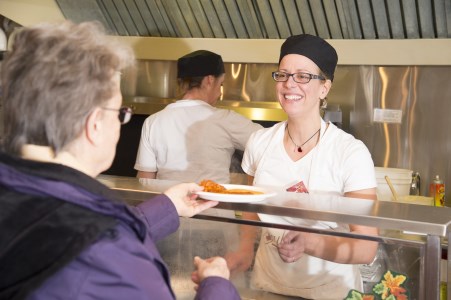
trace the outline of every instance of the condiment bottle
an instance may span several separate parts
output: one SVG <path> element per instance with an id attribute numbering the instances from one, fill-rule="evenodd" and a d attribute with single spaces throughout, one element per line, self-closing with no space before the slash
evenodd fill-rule
<path id="1" fill-rule="evenodd" d="M 437 174 L 430 185 L 430 196 L 434 198 L 434 202 L 435 206 L 441 207 L 445 206 L 445 186 L 443 182 Z"/>

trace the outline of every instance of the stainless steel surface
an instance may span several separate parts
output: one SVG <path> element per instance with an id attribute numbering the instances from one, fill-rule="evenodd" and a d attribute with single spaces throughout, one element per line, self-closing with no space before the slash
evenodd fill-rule
<path id="1" fill-rule="evenodd" d="M 449 114 L 451 110 L 449 75 L 451 70 L 451 66 L 338 66 L 335 76 L 334 83 L 327 101 L 333 105 L 340 105 L 343 119 L 342 128 L 364 142 L 370 151 L 376 166 L 409 169 L 420 173 L 423 184 L 419 195 L 428 196 L 428 184 L 435 175 L 440 175 L 444 180 L 446 186 L 451 187 L 451 136 L 448 132 L 451 125 Z M 269 73 L 277 68 L 276 64 L 237 64 L 226 63 L 226 73 L 222 99 L 218 105 L 238 112 L 253 120 L 279 121 L 287 119 L 285 113 L 281 110 L 276 97 L 274 84 Z M 176 87 L 175 76 L 175 62 L 149 61 L 139 61 L 137 74 L 125 74 L 123 80 L 125 102 L 136 107 L 137 113 L 149 114 L 162 109 L 168 103 L 174 100 Z M 374 109 L 388 109 L 402 111 L 401 123 L 378 123 L 373 120 Z M 447 204 L 451 206 L 451 192 L 445 195 Z"/>
<path id="2" fill-rule="evenodd" d="M 165 259 L 170 260 L 171 273 L 178 274 L 174 278 L 179 292 L 187 299 L 193 295 L 188 292 L 190 284 L 186 279 L 192 266 L 188 259 L 195 255 L 222 255 L 226 252 L 235 250 L 236 244 L 237 224 L 245 224 L 257 226 L 281 228 L 293 230 L 308 231 L 337 236 L 347 236 L 362 239 L 381 241 L 387 252 L 387 268 L 406 274 L 410 277 L 413 294 L 412 299 L 438 299 L 439 268 L 441 248 L 446 247 L 451 219 L 451 209 L 397 203 L 345 198 L 332 195 L 320 194 L 311 195 L 288 193 L 275 189 L 279 193 L 274 197 L 254 204 L 236 203 L 220 203 L 217 208 L 238 211 L 250 211 L 295 218 L 302 218 L 364 225 L 378 227 L 382 234 L 378 237 L 353 234 L 344 234 L 328 230 L 316 230 L 293 225 L 282 225 L 274 223 L 252 222 L 240 219 L 220 216 L 211 210 L 201 215 L 197 216 L 198 220 L 184 221 L 178 232 L 159 245 Z M 127 200 L 130 196 L 133 201 L 147 194 L 149 198 L 163 191 L 177 182 L 171 181 L 151 180 L 101 175 L 98 179 L 112 188 L 118 190 Z M 249 272 L 234 277 L 241 293 L 253 294 L 252 299 L 273 299 L 270 295 L 252 290 L 248 285 Z M 218 220 L 226 223 L 217 226 Z M 198 232 L 205 229 L 209 232 Z M 195 245 L 206 245 L 199 248 Z M 227 232 L 228 237 L 222 236 Z M 138 197 L 132 195 L 137 193 Z M 209 221 L 214 223 L 203 223 Z"/>
<path id="3" fill-rule="evenodd" d="M 286 119 L 286 115 L 277 102 L 256 102 L 250 103 L 239 101 L 221 101 L 215 107 L 228 109 L 232 110 L 254 121 L 273 121 L 271 122 L 281 121 Z M 163 109 L 166 105 L 175 101 L 175 99 L 141 98 L 125 98 L 123 101 L 123 105 L 131 106 L 135 114 L 149 115 L 157 112 Z M 144 99 L 147 101 L 142 101 Z"/>
<path id="4" fill-rule="evenodd" d="M 222 100 L 238 100 L 248 102 L 252 101 L 261 102 L 272 102 L 276 101 L 275 84 L 271 77 L 271 72 L 278 69 L 276 64 L 258 64 L 236 63 L 225 63 L 225 77 L 223 85 L 223 91 Z M 127 97 L 177 98 L 177 81 L 176 77 L 177 71 L 176 61 L 167 61 L 139 60 L 136 72 L 124 73 L 121 82 L 122 93 Z"/>
<path id="5" fill-rule="evenodd" d="M 253 120 L 272 121 L 279 121 L 287 119 L 277 100 L 275 90 L 275 84 L 270 74 L 277 69 L 277 64 L 257 64 L 235 63 L 225 63 L 226 74 L 223 86 L 223 94 L 217 106 L 234 110 Z M 121 86 L 125 104 L 132 106 L 137 114 L 152 114 L 162 109 L 177 98 L 176 61 L 139 61 L 137 71 L 123 74 Z M 349 128 L 349 116 L 356 97 L 355 93 L 361 79 L 359 67 L 349 66 L 340 66 L 336 72 L 333 87 L 328 98 L 330 103 L 339 105 L 343 113 L 343 124 L 345 128 Z"/>
<path id="6" fill-rule="evenodd" d="M 401 0 L 397 1 L 363 0 L 358 1 L 344 0 L 286 0 L 282 1 L 264 0 L 138 0 L 78 0 L 76 6 L 72 0 L 56 0 L 66 18 L 79 21 L 96 19 L 103 23 L 110 31 L 118 35 L 140 36 L 213 38 L 249 38 L 258 39 L 265 38 L 274 39 L 285 38 L 292 34 L 308 33 L 334 39 L 363 39 L 446 38 L 451 36 L 451 5 L 449 0 Z"/>
<path id="7" fill-rule="evenodd" d="M 440 266 L 441 254 L 440 237 L 432 235 L 427 235 L 427 242 L 425 252 L 425 263 L 424 261 L 425 274 L 429 274 L 425 279 L 423 283 L 425 288 L 424 289 L 425 294 L 422 296 L 426 299 L 440 299 Z"/>
<path id="8" fill-rule="evenodd" d="M 124 199 L 127 199 L 127 202 L 132 205 L 136 205 L 144 201 L 148 200 L 154 196 L 163 192 L 171 185 L 175 182 L 167 181 L 168 182 L 160 181 L 155 181 L 155 185 L 144 185 L 136 178 L 117 176 L 103 175 L 99 175 L 98 180 L 109 187 L 118 191 Z"/>
<path id="9" fill-rule="evenodd" d="M 426 206 L 386 201 L 376 201 L 361 199 L 346 198 L 334 195 L 324 194 L 303 194 L 286 192 L 275 187 L 268 187 L 277 192 L 276 196 L 254 203 L 235 203 L 221 202 L 216 208 L 231 210 L 256 212 L 287 217 L 300 218 L 364 225 L 386 229 L 391 229 L 407 231 L 446 237 L 451 223 L 451 208 Z M 124 193 L 135 194 L 139 196 L 148 194 L 150 199 L 156 193 L 160 193 L 177 182 L 172 181 L 141 179 L 141 183 L 136 178 L 102 175 L 98 179 L 112 188 Z"/>
<path id="10" fill-rule="evenodd" d="M 449 282 L 450 280 L 451 282 L 451 259 L 448 259 L 451 258 L 451 247 L 448 247 L 447 252 L 447 257 L 448 257 L 446 272 L 448 282 L 447 286 L 447 299 L 450 300 L 451 298 L 451 285 Z M 451 241 L 451 230 L 448 234 L 448 241 Z"/>
<path id="11" fill-rule="evenodd" d="M 426 234 L 439 235 L 437 236 L 445 237 L 451 220 L 451 208 L 438 208 L 434 207 L 413 205 L 386 201 L 373 201 L 361 199 L 352 199 L 335 196 L 324 195 L 318 194 L 302 195 L 281 192 L 276 196 L 261 202 L 249 204 L 235 203 L 222 203 L 217 207 L 243 211 L 247 211 L 278 215 L 296 218 L 301 218 L 358 224 L 386 229 L 393 229 L 411 231 Z"/>
<path id="12" fill-rule="evenodd" d="M 362 83 L 356 92 L 355 105 L 351 113 L 350 132 L 365 143 L 371 152 L 375 165 L 385 167 L 396 167 L 419 171 L 423 183 L 420 195 L 428 196 L 428 184 L 436 174 L 444 179 L 446 186 L 451 186 L 451 136 L 448 129 L 451 125 L 451 119 L 448 114 L 451 110 L 451 103 L 448 98 L 451 93 L 451 86 L 448 79 L 450 67 L 412 67 L 360 67 L 360 75 Z M 373 121 L 373 112 L 375 108 L 401 110 L 402 114 L 401 124 L 379 123 Z M 446 196 L 448 206 L 450 199 L 450 192 Z"/>

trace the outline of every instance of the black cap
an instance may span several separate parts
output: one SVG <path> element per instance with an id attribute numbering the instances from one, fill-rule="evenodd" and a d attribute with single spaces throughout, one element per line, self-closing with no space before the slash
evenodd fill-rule
<path id="1" fill-rule="evenodd" d="M 281 47 L 279 63 L 285 55 L 294 54 L 302 55 L 313 61 L 327 77 L 333 81 L 335 68 L 337 64 L 338 58 L 336 51 L 330 44 L 320 37 L 306 34 L 297 35 L 291 36 L 285 40 Z"/>
<path id="2" fill-rule="evenodd" d="M 177 78 L 195 77 L 199 77 L 203 76 L 212 75 L 216 76 L 225 73 L 224 66 L 221 56 L 215 53 L 205 50 L 199 50 L 188 54 L 178 59 L 177 66 L 178 71 L 177 74 Z"/>

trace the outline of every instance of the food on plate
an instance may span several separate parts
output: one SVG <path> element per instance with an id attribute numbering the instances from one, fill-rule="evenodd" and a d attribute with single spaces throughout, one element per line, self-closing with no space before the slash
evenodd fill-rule
<path id="1" fill-rule="evenodd" d="M 223 186 L 211 180 L 202 180 L 199 185 L 203 186 L 204 188 L 204 192 L 205 192 L 228 194 L 250 195 L 264 194 L 263 193 L 263 192 L 239 188 L 231 189 L 227 189 Z"/>
<path id="2" fill-rule="evenodd" d="M 223 193 L 230 194 L 234 194 L 249 195 L 262 194 L 264 193 L 259 191 L 255 191 L 244 189 L 228 189 Z"/>
<path id="3" fill-rule="evenodd" d="M 204 187 L 204 192 L 221 193 L 222 193 L 227 190 L 226 189 L 225 187 L 211 180 L 202 180 L 199 185 Z"/>

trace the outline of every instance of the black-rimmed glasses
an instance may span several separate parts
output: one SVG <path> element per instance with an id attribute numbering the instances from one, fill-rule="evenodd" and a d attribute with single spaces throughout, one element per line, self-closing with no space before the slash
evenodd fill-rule
<path id="1" fill-rule="evenodd" d="M 311 79 L 327 80 L 324 76 L 320 75 L 316 75 L 304 72 L 290 73 L 283 72 L 279 71 L 274 71 L 276 72 L 272 72 L 272 77 L 275 81 L 280 82 L 284 82 L 288 81 L 289 77 L 292 77 L 295 82 L 303 84 L 309 83 Z"/>
<path id="2" fill-rule="evenodd" d="M 132 108 L 125 106 L 122 107 L 118 109 L 109 108 L 105 107 L 101 107 L 102 109 L 111 111 L 115 111 L 119 112 L 119 113 L 118 117 L 120 122 L 122 125 L 126 124 L 130 121 L 133 114 L 133 112 Z"/>

